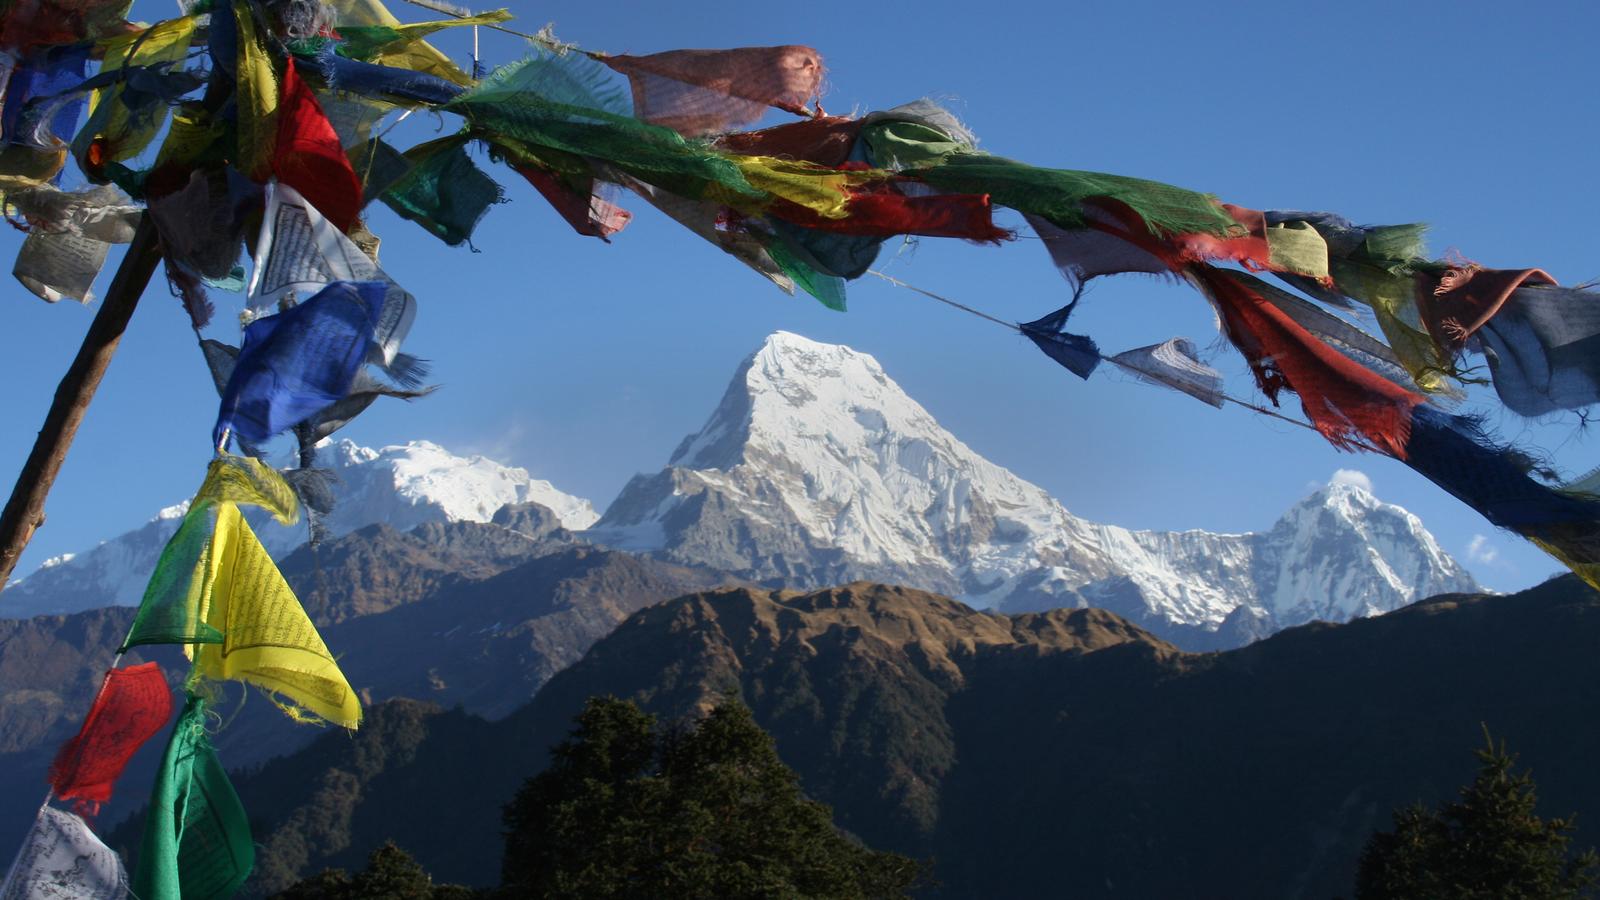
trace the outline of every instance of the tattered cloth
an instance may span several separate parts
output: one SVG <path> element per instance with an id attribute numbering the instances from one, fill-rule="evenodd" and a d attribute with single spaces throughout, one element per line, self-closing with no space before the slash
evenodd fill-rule
<path id="1" fill-rule="evenodd" d="M 74 807 L 80 815 L 92 816 L 111 798 L 114 784 L 135 752 L 167 723 L 172 711 L 171 691 L 156 662 L 107 671 L 103 686 L 78 733 L 60 747 L 50 768 L 49 781 L 57 798 L 75 801 Z"/>

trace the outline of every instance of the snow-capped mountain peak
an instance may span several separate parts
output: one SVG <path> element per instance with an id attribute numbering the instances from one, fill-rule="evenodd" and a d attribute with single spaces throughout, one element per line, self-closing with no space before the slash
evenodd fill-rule
<path id="1" fill-rule="evenodd" d="M 987 555 L 995 547 L 1023 534 L 1066 527 L 1070 517 L 1041 489 L 986 460 L 942 428 L 928 412 L 892 381 L 873 357 L 844 346 L 824 344 L 782 331 L 772 336 L 739 367 L 722 401 L 702 428 L 682 441 L 663 474 L 631 482 L 592 533 L 599 539 L 634 549 L 661 550 L 669 538 L 663 526 L 682 500 L 710 491 L 738 505 L 740 516 L 776 530 L 766 535 L 780 544 L 757 552 L 766 556 L 797 540 L 809 550 L 845 555 L 889 578 L 921 567 L 944 572 L 936 581 L 949 592 L 969 593 L 949 562 Z M 984 570 L 993 581 L 1012 566 Z M 667 487 L 675 477 L 685 482 Z"/>
<path id="2" fill-rule="evenodd" d="M 481 456 L 456 456 L 433 442 L 419 441 L 373 449 L 343 439 L 319 447 L 317 464 L 334 472 L 335 509 L 323 520 L 334 537 L 374 523 L 384 523 L 403 532 L 426 522 L 451 521 L 488 522 L 506 504 L 538 503 L 552 510 L 562 526 L 574 531 L 586 528 L 599 518 L 589 501 L 561 492 L 547 481 L 535 479 L 523 468 L 505 465 Z M 46 613 L 70 612 L 97 606 L 137 604 L 162 548 L 178 527 L 189 505 L 186 501 L 162 509 L 141 527 L 106 541 L 85 552 L 55 557 L 0 592 L 0 617 L 23 617 Z M 307 540 L 305 521 L 293 528 L 263 524 L 256 531 L 267 549 L 280 558 Z"/>
<path id="3" fill-rule="evenodd" d="M 1413 516 L 1372 496 L 1361 473 L 1344 472 L 1290 510 L 1269 532 L 1237 534 L 1139 532 L 1080 520 L 1040 488 L 982 457 L 950 433 L 898 386 L 871 355 L 779 331 L 741 363 L 721 402 L 701 429 L 685 438 L 660 473 L 634 477 L 589 534 L 595 540 L 791 587 L 812 587 L 859 578 L 896 582 L 958 596 L 975 605 L 1017 610 L 1076 604 L 1107 607 L 1154 628 L 1215 631 L 1241 606 L 1251 613 L 1240 619 L 1280 627 L 1317 618 L 1343 619 L 1388 610 L 1439 591 L 1472 589 L 1475 585 Z"/>
<path id="4" fill-rule="evenodd" d="M 1468 590 L 1477 587 L 1465 570 L 1443 550 L 1419 518 L 1401 507 L 1380 501 L 1365 485 L 1336 478 L 1298 502 L 1260 539 L 1263 587 L 1261 602 L 1274 616 L 1291 621 L 1315 619 L 1340 620 L 1379 613 L 1444 590 Z"/>
<path id="5" fill-rule="evenodd" d="M 599 518 L 589 501 L 560 492 L 547 481 L 533 479 L 524 468 L 508 466 L 479 455 L 460 457 L 425 439 L 373 450 L 342 439 L 319 450 L 319 463 L 332 469 L 338 478 L 340 501 L 327 521 L 333 534 L 345 533 L 373 522 L 383 522 L 403 531 L 427 521 L 489 521 L 497 510 L 508 503 L 538 502 L 554 511 L 564 527 L 575 530 L 586 528 Z"/>

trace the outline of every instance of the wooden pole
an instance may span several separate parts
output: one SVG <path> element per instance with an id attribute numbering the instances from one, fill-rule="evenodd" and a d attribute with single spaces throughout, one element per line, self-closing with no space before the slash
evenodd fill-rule
<path id="1" fill-rule="evenodd" d="M 0 517 L 0 585 L 7 583 L 16 564 L 37 528 L 45 522 L 44 503 L 78 428 L 114 354 L 132 314 L 160 259 L 159 243 L 154 226 L 147 213 L 141 217 L 134 236 L 76 356 L 57 389 L 50 410 Z"/>

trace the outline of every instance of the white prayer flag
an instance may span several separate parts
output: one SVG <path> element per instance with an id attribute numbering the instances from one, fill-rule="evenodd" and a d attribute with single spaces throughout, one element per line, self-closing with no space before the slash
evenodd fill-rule
<path id="1" fill-rule="evenodd" d="M 72 813 L 46 806 L 42 807 L 0 890 L 0 900 L 119 900 L 128 896 L 128 879 L 119 856 L 96 837 L 82 819 Z"/>
<path id="2" fill-rule="evenodd" d="M 278 301 L 292 291 L 308 296 L 337 281 L 383 281 L 387 286 L 381 319 L 376 325 L 375 338 L 383 353 L 385 365 L 393 362 L 416 314 L 416 300 L 392 280 L 354 242 L 326 219 L 292 187 L 276 182 L 268 184 L 266 205 L 247 296 L 248 308 L 258 316 L 276 313 Z"/>

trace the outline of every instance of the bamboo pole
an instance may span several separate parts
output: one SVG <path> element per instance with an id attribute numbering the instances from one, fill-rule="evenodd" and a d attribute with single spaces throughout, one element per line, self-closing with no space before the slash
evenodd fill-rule
<path id="1" fill-rule="evenodd" d="M 76 356 L 59 385 L 43 425 L 0 517 L 0 585 L 7 583 L 24 549 L 45 519 L 44 506 L 49 491 L 138 302 L 161 256 L 155 228 L 147 213 L 141 217 L 134 236 Z"/>

